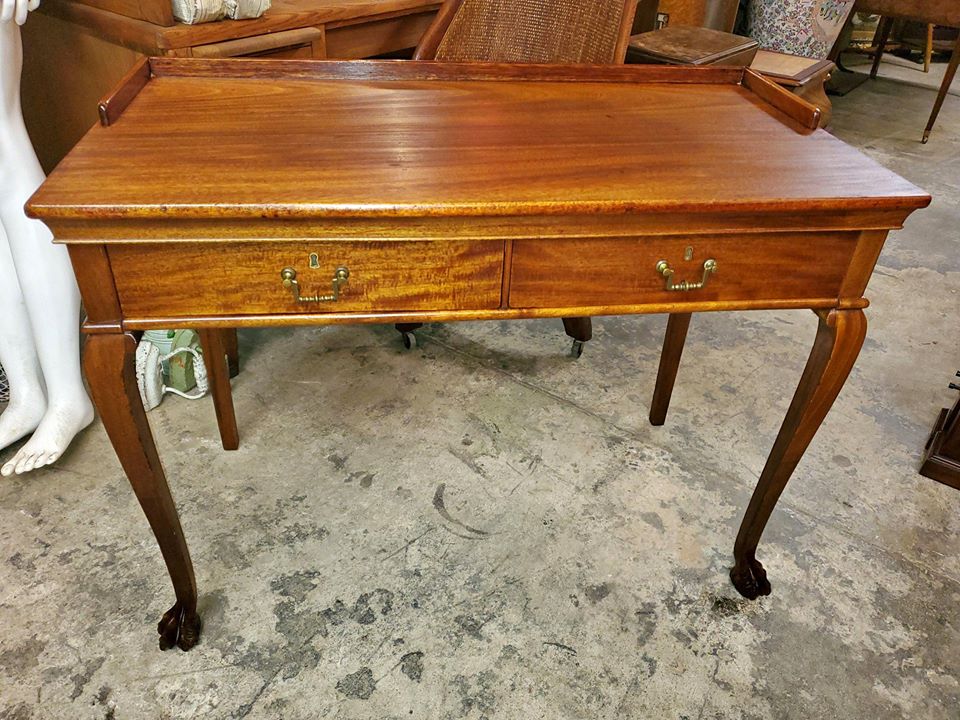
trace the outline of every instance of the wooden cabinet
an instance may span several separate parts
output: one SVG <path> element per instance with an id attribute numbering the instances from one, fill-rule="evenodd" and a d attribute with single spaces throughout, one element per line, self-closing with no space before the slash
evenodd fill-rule
<path id="1" fill-rule="evenodd" d="M 163 12 L 169 9 L 169 0 L 44 0 L 39 11 L 32 13 L 23 29 L 24 48 L 23 107 L 25 120 L 42 166 L 48 173 L 97 121 L 97 103 L 144 55 L 212 58 L 245 56 L 278 59 L 307 58 L 357 59 L 413 49 L 434 17 L 441 0 L 274 0 L 271 8 L 261 19 L 189 25 L 178 24 Z"/>

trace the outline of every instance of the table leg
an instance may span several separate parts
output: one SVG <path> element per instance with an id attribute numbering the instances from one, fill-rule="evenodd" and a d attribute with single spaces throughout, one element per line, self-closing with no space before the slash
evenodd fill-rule
<path id="1" fill-rule="evenodd" d="M 883 17 L 880 22 L 877 35 L 877 46 L 870 74 L 871 80 L 877 77 L 878 70 L 883 53 L 893 27 L 894 21 L 894 17 Z"/>
<path id="2" fill-rule="evenodd" d="M 660 426 L 664 424 L 673 390 L 685 341 L 692 316 L 690 313 L 675 313 L 669 315 L 654 393 L 649 416 L 651 424 L 655 426 Z"/>
<path id="3" fill-rule="evenodd" d="M 196 610 L 197 590 L 192 563 L 177 511 L 166 480 L 138 391 L 134 359 L 137 343 L 133 335 L 116 333 L 91 335 L 86 342 L 84 366 L 93 398 L 111 442 L 157 540 L 175 591 L 176 603 L 163 616 L 158 626 L 160 649 L 165 650 L 175 646 L 187 651 L 198 642 L 201 623 Z"/>
<path id="4" fill-rule="evenodd" d="M 592 321 L 590 317 L 579 317 L 577 318 L 563 318 L 563 323 L 566 334 L 573 339 L 571 354 L 574 358 L 578 358 L 582 355 L 584 344 L 592 339 Z"/>
<path id="5" fill-rule="evenodd" d="M 734 554 L 735 564 L 730 573 L 731 580 L 740 594 L 750 599 L 769 594 L 771 590 L 764 568 L 755 556 L 757 545 L 773 509 L 795 468 L 840 391 L 860 351 L 866 333 L 866 318 L 862 310 L 832 310 L 821 314 L 817 336 L 798 387 L 745 514 L 735 543 Z"/>
<path id="6" fill-rule="evenodd" d="M 953 81 L 960 63 L 960 37 L 958 39 L 950 60 L 933 109 L 924 132 L 922 140 L 923 144 L 927 142 L 947 94 Z"/>
<path id="7" fill-rule="evenodd" d="M 239 437 L 230 384 L 230 372 L 229 331 L 214 329 L 203 329 L 199 332 L 208 374 L 210 390 L 212 395 L 223 448 L 227 450 L 236 450 L 239 445 Z M 235 331 L 232 331 L 235 339 Z"/>
<path id="8" fill-rule="evenodd" d="M 237 331 L 234 327 L 221 330 L 225 351 L 227 356 L 229 371 L 229 378 L 236 378 L 239 374 L 239 351 Z"/>

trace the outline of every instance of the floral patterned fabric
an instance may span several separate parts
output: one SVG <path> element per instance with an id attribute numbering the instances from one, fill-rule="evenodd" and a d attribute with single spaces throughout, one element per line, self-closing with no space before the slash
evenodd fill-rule
<path id="1" fill-rule="evenodd" d="M 855 0 L 751 0 L 748 9 L 749 35 L 758 41 L 761 48 L 818 59 L 826 58 L 855 4 Z"/>

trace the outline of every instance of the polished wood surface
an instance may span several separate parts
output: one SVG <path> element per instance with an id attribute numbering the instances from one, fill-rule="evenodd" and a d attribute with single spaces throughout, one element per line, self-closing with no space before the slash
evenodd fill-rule
<path id="1" fill-rule="evenodd" d="M 459 241 L 443 243 L 405 241 L 383 242 L 334 242 L 218 243 L 218 255 L 211 255 L 207 246 L 195 245 L 174 254 L 160 244 L 149 248 L 133 245 L 112 247 L 109 254 L 117 280 L 117 292 L 124 315 L 143 318 L 152 313 L 161 313 L 168 317 L 188 317 L 198 314 L 218 315 L 242 305 L 252 314 L 273 314 L 302 312 L 304 308 L 281 283 L 281 270 L 293 267 L 304 296 L 329 293 L 336 268 L 347 267 L 350 275 L 336 303 L 317 304 L 314 311 L 391 310 L 399 307 L 413 311 L 440 308 L 454 310 L 500 308 L 503 241 Z M 192 291 L 183 294 L 184 281 Z"/>
<path id="2" fill-rule="evenodd" d="M 623 64 L 632 28 L 655 13 L 656 0 L 646 3 L 643 12 L 638 12 L 638 0 L 559 0 L 542 0 L 513 4 L 495 0 L 447 0 L 424 35 L 414 54 L 416 60 L 569 64 Z M 582 354 L 584 345 L 592 336 L 592 321 L 587 317 L 563 318 L 565 331 L 573 340 L 572 353 L 576 358 Z M 410 334 L 409 325 L 398 327 L 408 349 L 415 340 Z"/>
<path id="3" fill-rule="evenodd" d="M 178 600 L 159 623 L 161 647 L 191 648 L 198 638 L 197 591 L 190 556 L 138 395 L 132 363 L 137 329 L 171 325 L 201 329 L 222 441 L 228 449 L 240 442 L 227 372 L 235 355 L 234 327 L 307 324 L 440 321 L 665 312 L 671 314 L 650 420 L 664 422 L 691 312 L 805 307 L 819 312 L 820 329 L 797 392 L 743 521 L 734 550 L 733 584 L 744 597 L 755 597 L 771 590 L 755 548 L 778 498 L 850 370 L 865 336 L 864 292 L 887 234 L 930 197 L 816 127 L 810 106 L 748 70 L 644 66 L 602 68 L 430 63 L 305 63 L 150 60 L 150 79 L 135 98 L 84 139 L 29 202 L 29 212 L 51 225 L 57 241 L 67 243 L 89 315 L 86 371 L 105 426 L 161 548 Z M 284 131 L 258 142 L 242 139 L 269 111 Z M 305 293 L 319 296 L 304 304 L 280 281 L 283 265 L 296 268 Z M 338 265 L 349 263 L 349 279 L 337 298 L 323 296 Z M 696 281 L 707 259 L 717 264 L 702 288 Z"/>
<path id="4" fill-rule="evenodd" d="M 925 205 L 928 195 L 830 135 L 810 132 L 756 95 L 759 91 L 803 109 L 801 102 L 775 85 L 741 73 L 754 89 L 730 81 L 739 71 L 699 69 L 701 83 L 683 86 L 671 80 L 692 78 L 683 68 L 663 67 L 647 73 L 641 66 L 577 68 L 428 64 L 397 62 L 337 63 L 196 61 L 188 64 L 156 59 L 150 63 L 156 75 L 127 109 L 123 121 L 91 131 L 32 200 L 35 211 L 47 218 L 178 218 L 301 217 L 426 217 L 474 215 L 542 215 L 668 211 L 709 212 L 744 210 L 873 209 Z M 248 109 L 260 103 L 271 112 L 271 132 L 262 134 L 260 116 Z M 672 162 L 662 162 L 665 145 L 670 147 Z M 269 180 L 271 193 L 265 200 L 261 186 Z M 124 156 L 123 167 L 110 161 Z M 220 73 L 214 82 L 204 73 Z"/>

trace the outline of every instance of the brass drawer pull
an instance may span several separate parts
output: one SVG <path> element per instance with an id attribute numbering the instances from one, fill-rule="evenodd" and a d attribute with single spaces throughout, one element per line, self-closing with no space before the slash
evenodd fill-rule
<path id="1" fill-rule="evenodd" d="M 333 292 L 328 295 L 301 296 L 296 270 L 290 267 L 283 268 L 280 273 L 281 280 L 284 288 L 290 289 L 295 300 L 300 303 L 310 303 L 333 302 L 338 301 L 341 287 L 347 283 L 349 276 L 348 268 L 340 266 L 335 272 L 332 281 Z"/>
<path id="2" fill-rule="evenodd" d="M 698 282 L 683 281 L 675 284 L 673 281 L 674 271 L 669 265 L 666 260 L 661 260 L 657 263 L 656 268 L 657 272 L 664 277 L 664 288 L 668 291 L 678 291 L 683 292 L 701 289 L 705 287 L 711 274 L 717 273 L 717 262 L 713 259 L 709 259 L 704 262 L 702 279 Z"/>

